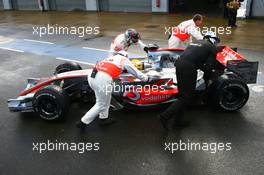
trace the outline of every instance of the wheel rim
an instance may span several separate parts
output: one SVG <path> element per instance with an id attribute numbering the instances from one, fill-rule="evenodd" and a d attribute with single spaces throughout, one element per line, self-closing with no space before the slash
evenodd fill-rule
<path id="1" fill-rule="evenodd" d="M 58 106 L 56 102 L 55 103 L 54 99 L 50 98 L 41 98 L 43 99 L 39 99 L 38 106 L 39 113 L 40 113 L 42 117 L 49 119 L 51 119 L 57 116 L 59 112 L 58 110 Z"/>
<path id="2" fill-rule="evenodd" d="M 230 86 L 225 86 L 222 90 L 220 102 L 220 105 L 224 108 L 228 110 L 234 110 L 238 109 L 244 105 L 247 98 L 247 96 L 245 92 L 245 88 L 244 88 L 239 85 L 228 85 Z"/>

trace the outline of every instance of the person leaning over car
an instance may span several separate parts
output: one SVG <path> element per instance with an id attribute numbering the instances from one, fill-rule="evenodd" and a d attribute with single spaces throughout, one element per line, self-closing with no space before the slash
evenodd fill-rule
<path id="1" fill-rule="evenodd" d="M 199 30 L 199 27 L 201 27 L 203 23 L 203 16 L 199 14 L 195 14 L 192 19 L 185 21 L 181 23 L 176 27 L 174 27 L 172 28 L 172 32 L 169 38 L 168 43 L 168 47 L 171 48 L 182 48 L 186 46 L 187 44 L 192 42 L 192 38 L 193 36 L 196 40 L 200 40 L 204 38 Z"/>
<path id="2" fill-rule="evenodd" d="M 120 34 L 117 36 L 115 38 L 112 42 L 110 48 L 109 52 L 109 56 L 113 56 L 118 53 L 118 52 L 124 50 L 122 51 L 127 51 L 130 46 L 133 45 L 137 45 L 137 44 L 143 49 L 147 52 L 147 48 L 146 46 L 141 40 L 140 34 L 134 29 L 129 29 L 124 33 Z"/>
<path id="3" fill-rule="evenodd" d="M 96 64 L 91 75 L 88 75 L 88 82 L 90 86 L 95 92 L 96 102 L 94 106 L 81 118 L 81 120 L 76 123 L 76 127 L 83 129 L 90 123 L 99 115 L 100 121 L 102 125 L 110 124 L 114 122 L 114 120 L 108 118 L 108 114 L 111 100 L 112 92 L 112 86 L 113 80 L 117 78 L 121 74 L 124 69 L 129 73 L 137 77 L 143 81 L 147 81 L 149 80 L 148 76 L 142 73 L 132 64 L 128 58 L 127 52 L 123 51 L 119 51 L 116 55 L 105 59 Z"/>
<path id="4" fill-rule="evenodd" d="M 190 105 L 194 105 L 201 104 L 201 101 L 198 100 L 195 95 L 195 91 L 197 78 L 197 70 L 200 69 L 204 72 L 204 78 L 206 82 L 209 76 L 212 69 L 216 61 L 215 60 L 217 52 L 217 48 L 216 45 L 221 41 L 216 36 L 214 32 L 207 32 L 204 37 L 203 40 L 199 40 L 189 45 L 178 59 L 174 62 L 176 69 L 176 73 L 177 83 L 179 94 L 179 98 L 172 104 L 163 112 L 159 116 L 161 123 L 166 130 L 168 130 L 168 121 L 174 117 L 175 121 L 174 126 L 178 126 L 182 127 L 186 126 L 190 123 L 183 120 L 184 114 L 184 110 L 185 106 Z M 172 57 L 170 61 L 174 61 Z"/>
<path id="5" fill-rule="evenodd" d="M 228 10 L 228 26 L 233 27 L 237 27 L 236 23 L 237 11 L 240 7 L 240 1 L 238 0 L 229 0 L 229 1 L 226 5 L 226 6 Z"/>

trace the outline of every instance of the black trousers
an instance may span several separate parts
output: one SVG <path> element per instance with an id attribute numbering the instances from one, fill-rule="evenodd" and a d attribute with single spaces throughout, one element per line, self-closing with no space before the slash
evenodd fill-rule
<path id="1" fill-rule="evenodd" d="M 195 91 L 197 76 L 197 70 L 195 66 L 191 63 L 182 59 L 180 59 L 175 62 L 177 79 L 178 88 L 179 92 L 179 96 L 177 100 L 172 104 L 162 113 L 161 112 L 161 117 L 163 117 L 168 120 L 174 117 L 175 118 L 175 122 L 179 122 L 183 120 L 184 116 L 184 110 L 185 106 L 192 104 L 193 99 L 194 101 L 195 95 Z"/>
<path id="2" fill-rule="evenodd" d="M 176 69 L 177 83 L 177 84 L 179 92 L 179 99 L 183 101 L 184 104 L 190 104 L 194 98 L 195 94 L 195 90 L 197 77 L 197 70 L 194 64 L 188 61 L 183 60 L 185 59 L 180 59 L 175 62 Z"/>
<path id="3" fill-rule="evenodd" d="M 228 26 L 232 26 L 231 27 L 236 25 L 236 22 L 237 10 L 229 9 L 228 12 Z"/>
<path id="4" fill-rule="evenodd" d="M 181 100 L 180 99 L 176 99 L 176 101 L 171 104 L 165 111 L 160 114 L 161 117 L 167 120 L 171 120 L 170 119 L 174 118 L 174 123 L 183 121 L 184 117 L 184 113 L 185 107 Z"/>

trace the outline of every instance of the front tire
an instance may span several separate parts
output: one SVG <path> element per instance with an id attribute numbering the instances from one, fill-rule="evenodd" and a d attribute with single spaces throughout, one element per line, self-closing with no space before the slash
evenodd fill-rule
<path id="1" fill-rule="evenodd" d="M 69 98 L 65 91 L 60 87 L 55 85 L 51 85 L 43 88 L 36 92 L 33 98 L 32 102 L 34 110 L 42 119 L 47 120 L 55 120 L 62 119 L 67 112 L 69 108 Z"/>
<path id="2" fill-rule="evenodd" d="M 246 83 L 234 74 L 225 74 L 221 76 L 211 85 L 209 92 L 209 98 L 210 103 L 214 105 L 217 108 L 226 111 L 236 111 L 240 109 L 247 103 L 249 96 L 249 89 Z"/>

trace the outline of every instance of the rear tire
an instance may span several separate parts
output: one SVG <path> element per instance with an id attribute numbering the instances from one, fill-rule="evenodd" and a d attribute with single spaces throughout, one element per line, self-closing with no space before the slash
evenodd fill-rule
<path id="1" fill-rule="evenodd" d="M 243 107 L 247 102 L 249 97 L 249 89 L 246 83 L 234 74 L 225 74 L 221 76 L 209 87 L 209 96 L 208 96 L 210 104 L 215 105 L 213 106 L 217 108 L 226 111 L 236 111 Z"/>
<path id="2" fill-rule="evenodd" d="M 33 98 L 32 102 L 34 110 L 42 119 L 47 120 L 55 120 L 62 119 L 67 112 L 69 108 L 69 98 L 65 91 L 60 87 L 55 85 L 51 85 L 43 88 L 36 92 Z"/>
<path id="3" fill-rule="evenodd" d="M 58 65 L 55 70 L 54 75 L 66 72 L 78 70 L 82 70 L 81 66 L 77 63 L 73 62 L 65 62 L 65 63 Z"/>

